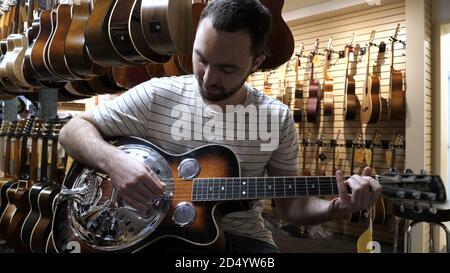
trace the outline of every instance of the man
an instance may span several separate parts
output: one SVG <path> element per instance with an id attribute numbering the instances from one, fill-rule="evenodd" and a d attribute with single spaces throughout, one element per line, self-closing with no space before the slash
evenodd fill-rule
<path id="1" fill-rule="evenodd" d="M 166 186 L 153 172 L 149 172 L 145 166 L 103 140 L 103 136 L 130 135 L 145 138 L 168 152 L 179 154 L 210 143 L 223 144 L 233 150 L 239 160 L 242 176 L 297 176 L 298 145 L 294 121 L 288 107 L 246 84 L 246 77 L 256 70 L 266 58 L 263 52 L 271 26 L 271 14 L 256 0 L 217 0 L 210 3 L 203 12 L 194 43 L 193 57 L 194 75 L 180 77 L 153 79 L 136 87 L 114 100 L 72 119 L 61 131 L 59 141 L 75 159 L 88 165 L 102 170 L 109 175 L 121 198 L 129 205 L 145 214 L 154 198 L 163 194 Z M 337 173 L 339 196 L 330 202 L 315 198 L 275 199 L 278 214 L 293 224 L 310 224 L 345 216 L 362 209 L 366 209 L 375 203 L 380 194 L 381 187 L 375 180 L 366 176 L 371 172 L 368 167 L 361 176 L 356 175 L 344 182 L 341 171 Z M 278 251 L 271 234 L 265 227 L 261 215 L 262 201 L 254 201 L 248 210 L 227 214 L 221 223 L 227 235 L 227 251 L 240 252 L 274 252 Z M 352 194 L 347 194 L 347 185 L 352 189 Z M 237 114 L 242 119 L 233 120 Z"/>

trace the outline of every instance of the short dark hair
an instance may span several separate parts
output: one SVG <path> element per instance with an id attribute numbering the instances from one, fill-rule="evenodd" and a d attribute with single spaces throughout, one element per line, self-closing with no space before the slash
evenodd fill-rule
<path id="1" fill-rule="evenodd" d="M 251 48 L 254 57 L 257 57 L 263 53 L 265 46 L 269 37 L 272 25 L 272 18 L 271 14 L 266 7 L 257 0 L 214 0 L 208 4 L 201 14 L 200 21 L 206 18 L 210 18 L 213 26 L 217 30 L 229 32 L 245 31 L 250 35 L 252 43 Z"/>

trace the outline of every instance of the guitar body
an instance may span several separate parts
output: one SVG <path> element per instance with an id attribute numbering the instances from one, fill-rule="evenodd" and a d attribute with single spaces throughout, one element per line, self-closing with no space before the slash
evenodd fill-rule
<path id="1" fill-rule="evenodd" d="M 327 116 L 331 116 L 333 113 L 334 104 L 333 87 L 333 78 L 329 77 L 325 79 L 324 87 L 323 92 L 324 90 L 324 97 L 323 101 L 324 105 L 324 115 Z"/>
<path id="2" fill-rule="evenodd" d="M 97 64 L 103 66 L 119 66 L 134 65 L 131 63 L 122 57 L 114 48 L 110 39 L 108 29 L 110 16 L 114 6 L 118 0 L 110 1 L 112 0 L 98 0 L 95 5 L 95 7 L 89 17 L 85 30 L 85 40 L 90 58 Z"/>
<path id="3" fill-rule="evenodd" d="M 2 188 L 2 197 L 6 195 L 6 200 L 1 200 L 3 201 L 1 202 L 6 201 L 6 205 L 0 219 L 0 234 L 4 239 L 5 237 L 6 240 L 8 227 L 16 211 L 16 207 L 13 203 L 15 196 L 16 190 L 17 192 L 18 182 L 13 182 L 15 183 L 11 183 L 9 187 L 3 192 L 4 188 Z"/>
<path id="4" fill-rule="evenodd" d="M 319 122 L 320 118 L 320 109 L 321 107 L 319 94 L 320 92 L 320 84 L 318 80 L 313 80 L 309 88 L 309 95 L 307 109 L 307 121 L 313 123 Z"/>
<path id="5" fill-rule="evenodd" d="M 117 67 L 112 69 L 113 76 L 117 85 L 125 89 L 130 89 L 135 86 L 149 80 L 151 78 L 148 74 L 145 66 L 139 66 L 135 67 Z"/>
<path id="6" fill-rule="evenodd" d="M 391 67 L 391 78 L 390 82 L 389 103 L 389 110 L 388 115 L 390 120 L 398 120 L 403 118 L 404 99 L 403 84 L 403 76 L 402 72 Z"/>
<path id="7" fill-rule="evenodd" d="M 31 87 L 36 88 L 40 88 L 44 85 L 34 77 L 37 73 L 34 69 L 31 62 L 31 57 L 32 51 L 36 41 L 37 34 L 38 34 L 40 29 L 39 20 L 34 20 L 32 25 L 32 29 L 28 32 L 28 39 L 32 40 L 29 47 L 25 50 L 25 55 L 22 66 L 22 73 L 26 81 Z"/>
<path id="8" fill-rule="evenodd" d="M 0 67 L 0 79 L 4 92 L 15 95 L 20 94 L 23 92 L 19 87 L 15 85 L 13 81 L 9 77 L 8 72 L 11 68 L 11 63 L 12 65 L 15 61 L 15 52 L 13 52 L 14 48 L 14 41 L 15 35 L 13 34 L 7 37 L 7 52 L 2 57 L 4 58 L 1 60 Z"/>
<path id="9" fill-rule="evenodd" d="M 53 34 L 56 27 L 56 13 L 51 10 L 45 10 L 41 12 L 39 19 L 40 23 L 40 30 L 32 49 L 31 56 L 31 64 L 33 68 L 37 73 L 35 76 L 36 79 L 40 81 L 53 82 L 58 82 L 63 80 L 56 76 L 51 70 L 47 60 L 47 54 L 49 42 Z M 56 86 L 59 85 L 55 83 Z"/>
<path id="10" fill-rule="evenodd" d="M 382 106 L 381 102 L 380 83 L 380 77 L 372 75 L 368 77 L 366 86 L 361 107 L 361 122 L 364 124 L 373 124 L 377 123 L 380 118 Z"/>
<path id="11" fill-rule="evenodd" d="M 188 0 L 164 0 L 162 1 L 141 1 L 140 18 L 140 23 L 143 34 L 149 46 L 157 53 L 163 55 L 169 55 L 174 53 L 191 54 L 193 49 L 192 13 L 192 1 Z"/>
<path id="12" fill-rule="evenodd" d="M 78 4 L 72 6 L 72 20 L 67 34 L 67 38 L 65 41 L 65 58 L 68 66 L 74 74 L 85 79 L 93 76 L 102 75 L 97 73 L 96 66 L 90 57 L 87 50 L 85 39 L 85 33 L 86 25 L 90 15 L 90 5 L 89 0 L 83 0 Z"/>
<path id="13" fill-rule="evenodd" d="M 1 218 L 6 209 L 8 202 L 7 190 L 15 183 L 16 183 L 16 180 L 12 178 L 8 178 L 10 179 L 7 179 L 0 181 L 0 218 Z"/>
<path id="14" fill-rule="evenodd" d="M 29 248 L 28 244 L 24 244 L 21 239 L 21 228 L 27 216 L 27 214 L 30 208 L 28 197 L 29 190 L 27 181 L 21 185 L 22 182 L 19 182 L 18 188 L 15 192 L 15 196 L 13 198 L 13 204 L 16 208 L 16 210 L 12 216 L 9 225 L 7 229 L 6 241 L 9 247 L 13 249 L 17 252 L 29 252 Z M 11 187 L 8 191 L 12 190 Z"/>
<path id="15" fill-rule="evenodd" d="M 355 81 L 353 77 L 351 76 L 347 76 L 346 79 L 345 85 L 344 104 L 344 108 L 345 120 L 354 120 L 356 116 L 356 112 L 358 107 L 358 99 L 355 92 Z"/>
<path id="16" fill-rule="evenodd" d="M 294 40 L 292 33 L 290 29 L 282 17 L 282 11 L 284 3 L 284 0 L 272 1 L 274 0 L 260 0 L 261 3 L 271 12 L 272 16 L 272 28 L 265 50 L 267 57 L 265 61 L 260 65 L 259 69 L 264 70 L 269 69 L 273 69 L 287 62 L 291 57 L 295 48 Z"/>
<path id="17" fill-rule="evenodd" d="M 80 78 L 74 74 L 71 70 L 66 60 L 65 53 L 65 44 L 72 20 L 72 6 L 67 4 L 60 4 L 56 10 L 56 26 L 53 34 L 49 42 L 47 52 L 46 52 L 49 65 L 53 73 L 59 77 L 64 79 L 68 81 Z"/>
<path id="18" fill-rule="evenodd" d="M 30 237 L 30 247 L 32 251 L 38 253 L 44 253 L 48 237 L 51 231 L 51 224 L 53 216 L 52 206 L 55 196 L 59 193 L 60 187 L 52 185 L 44 188 L 40 192 L 38 198 L 39 218 L 35 225 Z"/>
<path id="19" fill-rule="evenodd" d="M 133 1 L 116 1 L 111 14 L 109 22 L 109 33 L 112 44 L 116 51 L 126 60 L 136 65 L 142 65 L 149 62 L 162 63 L 166 62 L 171 57 L 168 55 L 161 55 L 153 51 L 146 43 L 145 37 L 143 36 L 140 18 L 141 0 L 137 0 Z"/>
<path id="20" fill-rule="evenodd" d="M 173 185 L 168 187 L 173 187 L 175 198 L 171 200 L 167 211 L 153 232 L 133 245 L 116 251 L 125 252 L 134 252 L 146 248 L 156 251 L 160 250 L 155 243 L 167 244 L 166 238 L 175 239 L 179 242 L 184 242 L 193 247 L 206 247 L 218 250 L 222 250 L 225 244 L 222 230 L 220 226 L 221 211 L 227 203 L 217 202 L 192 202 L 196 212 L 196 217 L 190 225 L 181 227 L 173 223 L 172 216 L 178 203 L 186 201 L 191 194 L 192 187 L 188 187 L 193 182 L 188 180 L 175 180 Z M 167 163 L 171 173 L 176 176 L 179 164 L 184 160 L 190 158 L 195 158 L 202 167 L 198 177 L 234 177 L 240 175 L 239 164 L 233 152 L 224 146 L 212 145 L 202 147 L 185 154 L 177 155 L 168 154 L 150 143 L 143 140 L 133 142 L 146 145 L 161 155 Z M 58 206 L 53 220 L 52 235 L 55 248 L 60 252 L 64 252 L 69 248 L 68 243 L 72 241 L 79 242 L 81 252 L 102 252 L 99 245 L 94 246 L 81 239 L 73 232 L 70 221 L 72 208 L 71 201 L 66 201 Z M 86 167 L 75 162 L 72 166 L 64 182 L 64 186 L 72 188 L 76 179 Z M 111 183 L 102 183 L 102 195 L 101 200 L 110 197 L 112 189 Z M 120 137 L 115 144 L 124 147 L 129 140 Z M 165 170 L 161 170 L 161 175 L 168 174 Z M 217 168 L 220 164 L 221 168 Z"/>
<path id="21" fill-rule="evenodd" d="M 43 252 L 41 247 L 41 249 L 33 249 L 30 244 L 31 236 L 33 232 L 35 226 L 39 219 L 40 215 L 38 200 L 40 194 L 42 190 L 48 186 L 48 184 L 40 183 L 33 185 L 30 189 L 28 194 L 30 207 L 29 211 L 25 219 L 20 231 L 20 238 L 23 243 L 30 247 L 33 252 L 39 252 L 39 250 Z"/>
<path id="22" fill-rule="evenodd" d="M 25 53 L 29 46 L 28 39 L 25 35 L 19 34 L 9 35 L 8 42 L 8 48 L 12 46 L 12 50 L 10 52 L 11 56 L 8 57 L 6 63 L 6 73 L 10 81 L 22 91 L 19 93 L 29 92 L 33 92 L 33 90 L 24 77 L 22 68 L 22 64 L 25 57 Z"/>

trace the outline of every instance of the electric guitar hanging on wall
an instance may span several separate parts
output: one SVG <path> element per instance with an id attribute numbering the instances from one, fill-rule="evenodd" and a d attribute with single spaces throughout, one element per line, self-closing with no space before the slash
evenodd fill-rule
<path id="1" fill-rule="evenodd" d="M 158 174 L 159 178 L 167 184 L 166 194 L 155 200 L 151 212 L 144 217 L 120 200 L 108 177 L 75 161 L 66 177 L 61 191 L 57 198 L 52 228 L 53 243 L 58 253 L 70 250 L 74 243 L 78 244 L 80 252 L 135 252 L 164 242 L 163 238 L 171 238 L 183 241 L 193 247 L 206 247 L 222 252 L 225 243 L 223 230 L 220 225 L 221 213 L 226 206 L 237 203 L 228 201 L 240 201 L 273 198 L 290 198 L 304 196 L 329 196 L 338 194 L 336 177 L 264 177 L 258 178 L 240 177 L 240 166 L 235 154 L 227 147 L 219 145 L 207 145 L 179 155 L 170 154 L 149 142 L 138 138 L 128 137 L 111 139 L 112 143 Z M 383 195 L 408 204 L 408 200 L 416 204 L 428 205 L 435 202 L 445 202 L 446 192 L 442 181 L 438 176 L 414 175 L 380 176 L 375 177 L 383 185 Z"/>

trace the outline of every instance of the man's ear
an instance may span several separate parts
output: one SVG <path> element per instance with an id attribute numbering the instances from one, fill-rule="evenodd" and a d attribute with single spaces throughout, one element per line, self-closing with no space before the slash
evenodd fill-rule
<path id="1" fill-rule="evenodd" d="M 262 54 L 256 58 L 253 63 L 253 65 L 251 71 L 253 72 L 257 70 L 261 64 L 265 61 L 266 57 L 266 55 L 264 54 Z"/>

